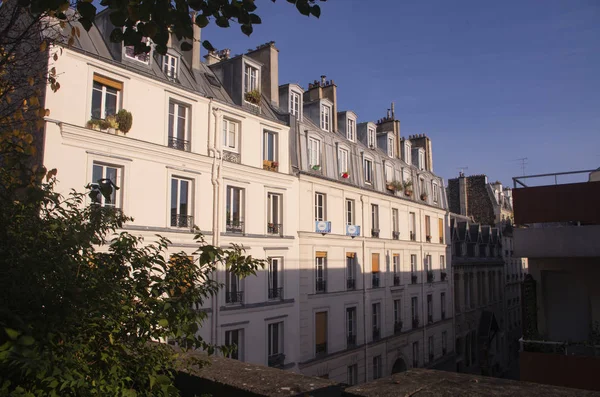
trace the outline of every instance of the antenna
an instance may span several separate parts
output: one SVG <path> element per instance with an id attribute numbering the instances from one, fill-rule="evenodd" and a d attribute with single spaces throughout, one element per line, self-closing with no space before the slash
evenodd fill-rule
<path id="1" fill-rule="evenodd" d="M 520 158 L 515 160 L 516 161 L 520 161 L 521 163 L 521 165 L 522 175 L 525 176 L 525 167 L 527 163 L 528 165 L 528 158 Z"/>
<path id="2" fill-rule="evenodd" d="M 464 176 L 464 172 L 466 169 L 467 171 L 469 167 L 467 166 L 460 166 L 462 167 L 458 167 L 456 168 L 460 170 L 460 174 L 458 175 L 463 176 Z"/>

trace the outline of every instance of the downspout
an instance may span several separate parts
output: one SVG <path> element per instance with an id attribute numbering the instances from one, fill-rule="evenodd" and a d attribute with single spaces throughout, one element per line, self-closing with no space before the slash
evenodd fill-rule
<path id="1" fill-rule="evenodd" d="M 421 278 L 421 287 L 422 289 L 421 294 L 422 310 L 421 310 L 423 325 L 423 346 L 422 350 L 423 360 L 423 365 L 425 362 L 425 351 L 427 350 L 426 335 L 427 320 L 424 318 L 425 310 L 424 308 L 425 304 L 425 290 L 424 292 L 426 277 L 427 279 L 427 274 L 423 274 Z M 422 241 L 422 237 L 423 235 L 421 226 L 419 229 L 420 248 L 422 261 L 423 265 L 425 263 L 425 259 Z M 420 219 L 424 219 L 423 218 L 422 210 L 419 211 Z"/>
<path id="2" fill-rule="evenodd" d="M 362 256 L 363 272 L 362 270 L 363 278 L 363 316 L 364 338 L 364 366 L 365 382 L 367 382 L 368 376 L 367 354 L 368 350 L 367 337 L 367 306 L 366 287 L 367 283 L 366 276 L 366 241 L 364 233 L 365 233 L 365 225 L 364 206 L 365 196 L 361 194 L 360 198 L 361 204 L 361 216 L 362 234 L 363 232 L 362 241 Z"/>

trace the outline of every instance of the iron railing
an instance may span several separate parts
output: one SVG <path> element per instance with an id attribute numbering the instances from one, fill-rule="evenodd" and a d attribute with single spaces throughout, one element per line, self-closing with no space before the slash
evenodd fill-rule
<path id="1" fill-rule="evenodd" d="M 347 281 L 347 289 L 350 290 L 354 290 L 356 287 L 356 283 L 354 278 L 348 278 Z"/>
<path id="2" fill-rule="evenodd" d="M 168 147 L 183 151 L 189 152 L 191 149 L 190 141 L 174 137 L 169 137 L 168 143 Z"/>
<path id="3" fill-rule="evenodd" d="M 428 283 L 432 283 L 434 280 L 434 274 L 432 270 L 428 270 L 430 271 L 427 271 L 427 279 Z"/>
<path id="4" fill-rule="evenodd" d="M 393 285 L 395 286 L 399 286 L 400 284 L 400 276 L 398 275 L 394 275 L 393 278 Z"/>
<path id="5" fill-rule="evenodd" d="M 394 323 L 394 334 L 398 334 L 402 332 L 402 328 L 403 324 L 402 321 L 398 321 Z"/>
<path id="6" fill-rule="evenodd" d="M 413 328 L 418 328 L 419 326 L 419 319 L 418 317 L 414 317 L 412 320 L 412 324 Z"/>
<path id="7" fill-rule="evenodd" d="M 356 347 L 356 335 L 352 334 L 348 335 L 347 336 L 347 348 L 351 348 Z"/>
<path id="8" fill-rule="evenodd" d="M 317 293 L 325 293 L 327 285 L 326 280 L 316 280 L 316 282 L 315 289 Z"/>
<path id="9" fill-rule="evenodd" d="M 432 241 L 432 236 L 428 235 L 426 237 L 426 242 L 430 242 L 429 243 Z"/>
<path id="10" fill-rule="evenodd" d="M 380 230 L 380 229 L 373 228 L 371 231 L 371 234 L 373 238 L 379 238 Z"/>
<path id="11" fill-rule="evenodd" d="M 233 233 L 244 233 L 244 221 L 238 220 L 227 220 L 226 227 L 226 232 Z"/>
<path id="12" fill-rule="evenodd" d="M 395 240 L 399 240 L 400 232 L 398 231 L 393 231 L 392 234 L 393 239 Z"/>
<path id="13" fill-rule="evenodd" d="M 416 274 L 412 274 L 411 277 L 411 282 L 412 284 L 416 284 L 418 280 L 418 276 Z"/>
<path id="14" fill-rule="evenodd" d="M 282 224 L 268 223 L 267 228 L 268 235 L 269 234 L 282 235 L 283 233 L 283 231 Z"/>
<path id="15" fill-rule="evenodd" d="M 372 288 L 379 288 L 380 286 L 380 280 L 379 273 L 373 273 L 372 278 Z"/>
<path id="16" fill-rule="evenodd" d="M 243 291 L 236 291 L 232 292 L 226 292 L 226 303 L 229 304 L 243 304 L 243 299 L 244 295 Z"/>
<path id="17" fill-rule="evenodd" d="M 274 300 L 275 299 L 279 299 L 283 300 L 283 287 L 279 287 L 277 288 L 269 288 L 268 293 L 268 299 Z"/>
<path id="18" fill-rule="evenodd" d="M 174 227 L 188 228 L 192 228 L 193 224 L 193 216 L 181 214 L 171 214 L 171 226 Z"/>
<path id="19" fill-rule="evenodd" d="M 285 355 L 281 353 L 277 353 L 279 354 L 275 354 L 268 356 L 268 366 L 271 367 L 279 367 L 283 366 L 285 359 Z"/>
<path id="20" fill-rule="evenodd" d="M 324 343 L 316 344 L 315 347 L 315 352 L 317 356 L 322 356 L 327 354 L 327 344 L 325 341 Z"/>
<path id="21" fill-rule="evenodd" d="M 442 271 L 440 274 L 441 276 L 441 281 L 445 281 L 447 278 L 447 272 Z"/>
<path id="22" fill-rule="evenodd" d="M 416 241 L 416 236 L 415 232 L 411 231 L 410 232 L 409 236 L 411 241 Z"/>
<path id="23" fill-rule="evenodd" d="M 381 336 L 380 333 L 380 328 L 374 326 L 373 329 L 373 340 L 379 340 Z"/>

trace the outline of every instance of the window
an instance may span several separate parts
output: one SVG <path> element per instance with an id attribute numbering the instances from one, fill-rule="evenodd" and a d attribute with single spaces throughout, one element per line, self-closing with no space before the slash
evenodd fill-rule
<path id="1" fill-rule="evenodd" d="M 380 303 L 373 303 L 372 306 L 372 321 L 373 335 L 372 333 L 373 340 L 377 340 L 380 339 L 380 327 L 381 329 L 380 322 L 381 320 L 380 315 Z"/>
<path id="2" fill-rule="evenodd" d="M 268 259 L 269 266 L 268 269 L 268 299 L 283 299 L 283 283 L 282 279 L 283 275 L 283 258 L 279 257 L 272 257 Z"/>
<path id="3" fill-rule="evenodd" d="M 411 312 L 413 324 L 413 328 L 417 328 L 419 324 L 418 305 L 418 297 L 412 297 L 411 300 Z"/>
<path id="4" fill-rule="evenodd" d="M 369 128 L 368 130 L 367 137 L 367 141 L 368 147 L 373 148 L 375 148 L 376 136 L 375 131 L 373 128 Z"/>
<path id="5" fill-rule="evenodd" d="M 433 336 L 429 336 L 428 339 L 428 348 L 429 362 L 432 362 L 434 358 L 434 340 Z"/>
<path id="6" fill-rule="evenodd" d="M 285 358 L 283 354 L 283 335 L 284 322 L 278 322 L 276 323 L 272 323 L 268 325 L 268 362 L 269 366 L 281 366 Z"/>
<path id="7" fill-rule="evenodd" d="M 301 112 L 300 108 L 301 102 L 301 95 L 298 93 L 294 91 L 290 91 L 290 102 L 289 106 L 290 112 L 291 114 L 299 119 L 301 119 Z"/>
<path id="8" fill-rule="evenodd" d="M 382 377 L 382 359 L 381 354 L 377 356 L 373 357 L 373 381 Z"/>
<path id="9" fill-rule="evenodd" d="M 184 227 L 188 228 L 193 225 L 192 208 L 192 181 L 177 177 L 171 177 L 171 227 Z"/>
<path id="10" fill-rule="evenodd" d="M 405 162 L 410 165 L 411 163 L 412 165 L 411 147 L 409 143 L 407 142 L 405 142 Z"/>
<path id="11" fill-rule="evenodd" d="M 228 348 L 232 349 L 226 356 L 226 357 L 243 361 L 242 348 L 243 333 L 243 329 L 238 329 L 225 332 L 225 344 Z"/>
<path id="12" fill-rule="evenodd" d="M 432 186 L 433 186 L 432 191 L 433 189 L 433 202 L 436 203 L 439 201 L 439 192 L 438 185 L 434 183 Z"/>
<path id="13" fill-rule="evenodd" d="M 170 54 L 166 54 L 163 58 L 163 71 L 169 79 L 174 81 L 177 80 L 178 64 L 178 58 Z"/>
<path id="14" fill-rule="evenodd" d="M 371 207 L 372 210 L 371 213 L 372 237 L 379 237 L 379 213 L 378 209 L 379 209 L 378 205 L 372 204 Z"/>
<path id="15" fill-rule="evenodd" d="M 440 255 L 440 267 L 441 271 L 445 271 L 446 270 L 445 257 L 444 255 Z"/>
<path id="16" fill-rule="evenodd" d="M 326 292 L 326 265 L 327 253 L 323 252 L 317 251 L 315 261 L 315 293 L 322 293 Z"/>
<path id="17" fill-rule="evenodd" d="M 258 90 L 258 86 L 259 82 L 258 77 L 258 69 L 248 64 L 245 64 L 244 83 L 244 93 L 247 93 L 251 91 Z"/>
<path id="18" fill-rule="evenodd" d="M 273 162 L 277 161 L 278 154 L 277 135 L 276 133 L 269 131 L 263 131 L 263 159 L 268 161 Z"/>
<path id="19" fill-rule="evenodd" d="M 392 285 L 396 286 L 400 285 L 400 276 L 401 272 L 400 263 L 400 255 L 398 254 L 394 254 L 393 257 L 393 278 L 394 284 Z"/>
<path id="20" fill-rule="evenodd" d="M 433 323 L 433 305 L 432 296 L 433 295 L 429 294 L 427 296 L 427 307 L 428 323 Z"/>
<path id="21" fill-rule="evenodd" d="M 282 195 L 273 193 L 268 193 L 267 202 L 267 232 L 270 234 L 283 235 L 282 222 Z"/>
<path id="22" fill-rule="evenodd" d="M 413 342 L 413 346 L 412 344 L 413 350 L 413 367 L 415 368 L 419 366 L 419 349 L 418 342 Z"/>
<path id="23" fill-rule="evenodd" d="M 409 215 L 409 226 L 410 240 L 415 241 L 416 239 L 416 215 L 414 212 L 410 212 Z"/>
<path id="24" fill-rule="evenodd" d="M 189 107 L 174 101 L 170 101 L 169 106 L 169 118 L 168 133 L 169 141 L 168 146 L 179 150 L 190 151 L 189 136 Z"/>
<path id="25" fill-rule="evenodd" d="M 394 137 L 392 136 L 388 136 L 387 151 L 388 156 L 393 158 L 395 153 L 394 146 Z"/>
<path id="26" fill-rule="evenodd" d="M 431 242 L 431 232 L 430 217 L 431 216 L 427 215 L 425 217 L 425 228 L 426 240 L 427 242 Z"/>
<path id="27" fill-rule="evenodd" d="M 346 225 L 354 225 L 354 210 L 355 204 L 354 200 L 350 199 L 346 199 Z"/>
<path id="28" fill-rule="evenodd" d="M 447 354 L 447 331 L 443 331 L 442 334 L 442 354 L 445 355 Z"/>
<path id="29" fill-rule="evenodd" d="M 347 382 L 349 386 L 357 385 L 358 381 L 358 364 L 354 364 L 347 367 Z"/>
<path id="30" fill-rule="evenodd" d="M 223 120 L 223 145 L 224 149 L 229 151 L 238 152 L 238 143 L 239 123 L 225 118 Z"/>
<path id="31" fill-rule="evenodd" d="M 346 253 L 346 266 L 347 286 L 347 290 L 351 290 L 355 289 L 356 266 L 355 262 L 356 258 L 356 253 Z"/>
<path id="32" fill-rule="evenodd" d="M 309 167 L 315 169 L 319 169 L 314 167 L 320 166 L 320 141 L 313 138 L 308 138 L 308 153 Z"/>
<path id="33" fill-rule="evenodd" d="M 356 325 L 357 318 L 356 313 L 356 307 L 346 308 L 346 324 L 347 346 L 349 348 L 356 346 L 357 323 Z"/>
<path id="34" fill-rule="evenodd" d="M 394 332 L 397 333 L 401 332 L 402 326 L 401 305 L 401 299 L 397 299 L 393 301 L 394 321 Z"/>
<path id="35" fill-rule="evenodd" d="M 226 203 L 226 232 L 243 233 L 244 229 L 243 206 L 243 201 L 244 191 L 243 189 L 231 186 L 227 186 Z"/>
<path id="36" fill-rule="evenodd" d="M 419 185 L 420 193 L 422 194 L 426 194 L 426 189 L 425 180 L 422 178 L 420 178 L 419 181 Z"/>
<path id="37" fill-rule="evenodd" d="M 444 243 L 444 225 L 443 220 L 442 218 L 438 218 L 438 231 L 440 245 Z"/>
<path id="38" fill-rule="evenodd" d="M 392 224 L 393 238 L 395 239 L 399 239 L 399 214 L 398 209 L 394 208 L 392 210 Z"/>
<path id="39" fill-rule="evenodd" d="M 366 159 L 364 159 L 363 164 L 365 181 L 366 183 L 371 184 L 373 180 L 372 176 L 373 168 L 373 164 L 372 160 Z"/>
<path id="40" fill-rule="evenodd" d="M 372 253 L 372 287 L 377 289 L 380 285 L 380 272 L 379 253 Z"/>
<path id="41" fill-rule="evenodd" d="M 95 198 L 92 198 L 92 202 L 99 204 L 106 207 L 110 207 L 121 208 L 121 194 L 117 192 L 122 183 L 123 168 L 118 166 L 94 162 L 93 165 L 90 198 L 93 191 L 96 195 Z M 113 190 L 106 198 L 101 192 L 99 187 L 103 185 L 108 185 Z"/>
<path id="42" fill-rule="evenodd" d="M 317 356 L 327 354 L 327 312 L 317 312 L 315 315 L 315 352 Z"/>
<path id="43" fill-rule="evenodd" d="M 388 163 L 390 162 L 386 162 L 385 169 L 385 177 L 386 183 L 389 183 L 393 181 L 393 169 L 391 164 Z"/>
<path id="44" fill-rule="evenodd" d="M 226 281 L 225 285 L 226 303 L 229 304 L 243 304 L 243 292 L 241 288 L 239 276 L 228 270 L 226 272 Z"/>
<path id="45" fill-rule="evenodd" d="M 325 105 L 321 105 L 321 129 L 328 131 L 330 131 L 331 117 L 331 109 L 329 106 Z"/>
<path id="46" fill-rule="evenodd" d="M 109 115 L 114 115 L 118 112 L 120 105 L 120 97 L 123 87 L 123 83 L 98 75 L 94 75 L 93 81 L 91 119 L 104 119 Z"/>
<path id="47" fill-rule="evenodd" d="M 324 221 L 326 216 L 325 212 L 326 200 L 326 195 L 322 193 L 315 193 L 315 221 Z"/>
<path id="48" fill-rule="evenodd" d="M 144 52 L 137 54 L 135 54 L 135 50 L 134 46 L 125 46 L 125 56 L 128 58 L 133 59 L 142 63 L 147 64 L 149 63 L 150 58 L 151 50 L 148 52 Z M 143 36 L 141 41 L 145 43 L 148 47 L 151 44 L 149 39 Z"/>
<path id="49" fill-rule="evenodd" d="M 347 139 L 353 142 L 357 141 L 356 140 L 356 124 L 355 120 L 351 119 L 347 119 Z"/>
<path id="50" fill-rule="evenodd" d="M 342 148 L 338 149 L 338 172 L 342 175 L 348 172 L 348 151 Z"/>
<path id="51" fill-rule="evenodd" d="M 442 292 L 440 296 L 441 312 L 441 318 L 443 321 L 446 317 L 446 296 L 445 292 Z"/>
<path id="52" fill-rule="evenodd" d="M 416 254 L 411 254 L 410 259 L 411 257 L 411 263 L 410 261 L 411 269 L 411 276 L 412 282 L 414 285 L 417 281 L 417 258 Z"/>

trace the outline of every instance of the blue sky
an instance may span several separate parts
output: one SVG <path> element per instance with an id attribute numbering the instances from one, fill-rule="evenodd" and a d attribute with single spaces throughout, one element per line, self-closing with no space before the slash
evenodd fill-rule
<path id="1" fill-rule="evenodd" d="M 397 0 L 330 0 L 321 4 L 321 19 L 303 17 L 286 1 L 257 0 L 258 12 L 263 21 L 249 39 L 235 27 L 225 30 L 212 25 L 202 30 L 202 39 L 208 39 L 216 48 L 232 48 L 232 54 L 238 54 L 272 39 L 280 51 L 280 84 L 295 82 L 306 88 L 308 83 L 323 74 L 338 84 L 338 108 L 354 110 L 361 121 L 375 120 L 383 116 L 393 100 L 403 136 L 425 132 L 433 141 L 434 171 L 446 179 L 457 176 L 460 167 L 467 167 L 466 174 L 487 174 L 489 179 L 512 185 L 511 177 L 521 175 L 519 158 L 528 157 L 525 174 L 534 174 L 596 168 L 600 166 L 600 2 L 593 0 L 448 1 L 444 0 L 401 1 Z"/>

